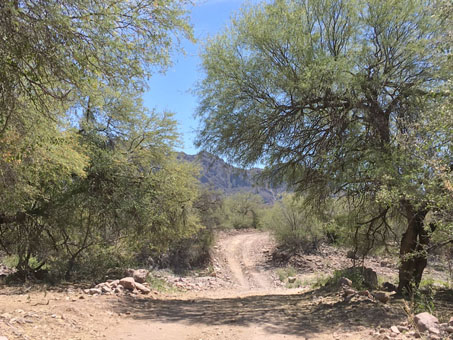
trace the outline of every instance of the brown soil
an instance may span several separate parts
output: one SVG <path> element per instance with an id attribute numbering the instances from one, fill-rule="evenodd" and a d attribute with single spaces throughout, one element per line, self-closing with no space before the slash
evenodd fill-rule
<path id="1" fill-rule="evenodd" d="M 24 287 L 0 289 L 0 336 L 6 336 L 9 340 L 16 339 L 44 340 L 63 339 L 84 340 L 101 338 L 126 340 L 190 340 L 309 339 L 376 339 L 375 331 L 381 327 L 387 328 L 406 319 L 401 301 L 393 300 L 386 305 L 368 300 L 345 301 L 338 292 L 330 292 L 305 288 L 286 289 L 279 281 L 269 258 L 275 244 L 270 234 L 253 231 L 244 231 L 220 234 L 213 252 L 214 274 L 209 278 L 173 278 L 178 282 L 190 285 L 193 289 L 170 294 L 155 293 L 145 296 L 125 296 L 119 297 L 112 295 L 92 296 L 83 294 L 82 290 L 74 287 L 50 291 L 42 287 L 28 290 Z M 301 273 L 308 277 L 319 273 Z"/>

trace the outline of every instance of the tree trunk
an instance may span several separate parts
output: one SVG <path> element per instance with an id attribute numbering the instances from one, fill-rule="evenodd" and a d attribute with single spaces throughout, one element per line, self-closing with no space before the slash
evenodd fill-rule
<path id="1" fill-rule="evenodd" d="M 414 287 L 418 289 L 422 276 L 423 272 L 427 264 L 427 257 L 426 250 L 430 240 L 430 235 L 424 228 L 424 220 L 428 211 L 424 209 L 420 210 L 415 210 L 413 206 L 409 204 L 406 204 L 406 211 L 408 222 L 407 229 L 402 238 L 400 250 L 400 254 L 401 264 L 399 270 L 399 281 L 398 292 L 401 293 L 405 291 L 410 294 Z"/>

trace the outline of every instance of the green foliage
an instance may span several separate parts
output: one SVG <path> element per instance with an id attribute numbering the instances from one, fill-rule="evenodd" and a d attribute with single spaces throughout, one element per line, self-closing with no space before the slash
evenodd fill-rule
<path id="1" fill-rule="evenodd" d="M 164 279 L 156 276 L 151 273 L 148 277 L 147 280 L 150 285 L 151 289 L 160 292 L 169 293 L 173 293 L 178 291 L 179 290 L 175 287 L 171 285 Z"/>
<path id="2" fill-rule="evenodd" d="M 200 194 L 194 203 L 194 207 L 197 211 L 202 225 L 211 230 L 212 230 L 224 227 L 222 224 L 225 218 L 224 202 L 225 200 L 224 194 L 219 191 L 203 187 L 200 191 Z"/>
<path id="3" fill-rule="evenodd" d="M 296 276 L 297 272 L 295 268 L 291 267 L 287 267 L 283 268 L 279 268 L 276 272 L 279 277 L 279 280 L 282 282 L 286 281 L 289 278 L 287 277 L 292 277 Z"/>
<path id="4" fill-rule="evenodd" d="M 281 200 L 276 202 L 271 208 L 265 210 L 263 214 L 262 224 L 265 229 L 270 230 L 275 234 L 278 243 L 285 248 L 293 252 L 300 251 L 308 253 L 316 251 L 322 242 L 327 240 L 328 230 L 332 228 L 332 221 L 326 220 L 317 212 L 310 209 L 303 198 L 295 196 L 294 194 L 285 194 Z"/>
<path id="5" fill-rule="evenodd" d="M 330 286 L 339 286 L 339 281 L 342 277 L 346 277 L 352 281 L 352 287 L 356 289 L 357 290 L 362 290 L 367 289 L 364 279 L 363 275 L 359 267 L 355 267 L 357 268 L 350 268 L 343 270 L 335 270 L 333 276 L 329 278 L 326 284 Z"/>
<path id="6" fill-rule="evenodd" d="M 434 296 L 434 292 L 432 284 L 427 284 L 422 288 L 418 288 L 420 289 L 415 288 L 411 295 L 411 299 L 410 300 L 411 304 L 411 308 L 414 314 L 416 314 L 424 312 L 428 312 L 432 314 L 435 312 Z"/>
<path id="7" fill-rule="evenodd" d="M 58 1 L 33 2 L 11 0 L 0 3 L 0 35 L 9 38 L 0 40 L 0 247 L 7 255 L 17 257 L 17 268 L 23 277 L 45 270 L 58 279 L 102 277 L 109 268 L 137 262 L 140 253 L 164 253 L 175 243 L 196 233 L 202 227 L 192 205 L 198 194 L 197 169 L 177 161 L 173 149 L 178 140 L 174 121 L 169 113 L 161 114 L 143 109 L 141 98 L 147 78 L 156 70 L 164 70 L 169 63 L 170 52 L 178 45 L 173 43 L 183 36 L 192 39 L 191 29 L 185 18 L 185 1 L 174 0 L 133 2 L 127 1 L 76 0 L 63 4 Z"/>
<path id="8" fill-rule="evenodd" d="M 377 244 L 386 245 L 389 237 L 405 235 L 400 243 L 402 255 L 428 247 L 431 234 L 424 227 L 424 218 L 429 211 L 436 211 L 434 226 L 447 232 L 447 239 L 452 239 L 451 196 L 451 152 L 452 148 L 451 93 L 451 17 L 438 9 L 452 10 L 446 1 L 428 2 L 421 0 L 368 0 L 364 1 L 310 0 L 305 1 L 279 0 L 245 8 L 234 18 L 227 29 L 208 43 L 202 57 L 205 76 L 199 85 L 200 104 L 198 114 L 204 121 L 197 142 L 209 151 L 219 153 L 242 165 L 250 165 L 261 162 L 269 166 L 264 174 L 277 181 L 285 180 L 299 193 L 305 192 L 308 204 L 316 207 L 326 199 L 344 197 L 351 217 L 365 253 Z M 413 274 L 425 259 L 420 257 L 411 262 L 402 259 L 401 279 L 406 286 L 415 274 L 418 281 L 422 273 Z M 406 224 L 407 233 L 394 232 L 394 227 L 402 222 Z"/>
<path id="9" fill-rule="evenodd" d="M 247 192 L 241 192 L 231 195 L 225 198 L 223 208 L 223 226 L 227 228 L 241 229 L 244 228 L 259 228 L 261 225 L 261 210 L 264 204 L 261 196 Z"/>

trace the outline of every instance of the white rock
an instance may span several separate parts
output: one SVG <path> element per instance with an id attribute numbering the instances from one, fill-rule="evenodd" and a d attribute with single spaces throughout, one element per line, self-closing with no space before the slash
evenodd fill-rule
<path id="1" fill-rule="evenodd" d="M 288 278 L 288 283 L 294 283 L 296 281 L 296 277 L 291 276 L 289 277 Z"/>
<path id="2" fill-rule="evenodd" d="M 394 333 L 396 334 L 400 334 L 400 330 L 399 329 L 397 326 L 391 326 L 390 330 Z"/>
<path id="3" fill-rule="evenodd" d="M 434 334 L 440 334 L 440 329 L 438 321 L 438 319 L 429 313 L 428 312 L 424 312 L 416 315 L 415 314 L 414 321 L 418 330 L 422 332 L 427 331 Z"/>

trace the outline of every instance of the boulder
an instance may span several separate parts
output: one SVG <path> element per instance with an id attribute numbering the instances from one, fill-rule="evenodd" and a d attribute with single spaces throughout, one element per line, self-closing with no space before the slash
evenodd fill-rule
<path id="1" fill-rule="evenodd" d="M 453 326 L 453 317 L 451 317 L 449 321 L 449 325 L 452 326 Z"/>
<path id="2" fill-rule="evenodd" d="M 0 336 L 0 340 L 7 340 L 9 339 L 5 336 Z"/>
<path id="3" fill-rule="evenodd" d="M 446 332 L 451 334 L 452 332 L 453 334 L 453 326 L 449 326 L 445 329 L 446 331 Z"/>
<path id="4" fill-rule="evenodd" d="M 364 284 L 369 287 L 368 288 L 372 289 L 376 289 L 378 286 L 378 280 L 376 272 L 370 268 L 367 268 L 363 267 L 363 274 Z"/>
<path id="5" fill-rule="evenodd" d="M 145 269 L 138 269 L 133 271 L 133 275 L 132 275 L 135 281 L 136 282 L 141 283 L 145 283 L 149 274 L 149 271 Z"/>
<path id="6" fill-rule="evenodd" d="M 339 284 L 342 285 L 348 286 L 351 287 L 352 285 L 352 281 L 349 279 L 345 277 L 341 277 L 339 280 Z"/>
<path id="7" fill-rule="evenodd" d="M 136 289 L 140 291 L 141 293 L 146 294 L 150 293 L 151 290 L 147 287 L 140 283 L 137 283 L 136 281 L 135 285 Z"/>
<path id="8" fill-rule="evenodd" d="M 438 319 L 429 313 L 428 312 L 424 312 L 416 315 L 415 314 L 414 321 L 416 326 L 419 331 L 422 332 L 428 331 L 431 333 L 436 334 L 440 334 L 440 328 L 439 324 Z"/>
<path id="9" fill-rule="evenodd" d="M 382 303 L 386 303 L 388 302 L 390 298 L 388 294 L 385 292 L 375 292 L 373 295 L 376 300 L 382 302 Z"/>
<path id="10" fill-rule="evenodd" d="M 123 286 L 126 289 L 133 291 L 135 288 L 135 281 L 133 277 L 124 277 L 126 278 L 122 278 L 119 282 L 119 285 Z"/>

